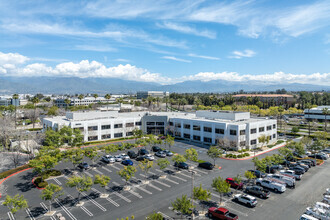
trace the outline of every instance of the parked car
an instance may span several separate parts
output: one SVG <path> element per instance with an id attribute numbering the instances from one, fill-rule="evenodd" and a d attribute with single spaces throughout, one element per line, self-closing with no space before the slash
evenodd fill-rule
<path id="1" fill-rule="evenodd" d="M 155 159 L 154 156 L 150 155 L 152 154 L 149 154 L 145 155 L 145 158 L 149 160 L 149 161 L 153 161 Z"/>
<path id="2" fill-rule="evenodd" d="M 298 152 L 293 152 L 293 155 L 298 158 L 305 158 L 306 156 L 307 155 L 303 155 L 296 153 Z"/>
<path id="3" fill-rule="evenodd" d="M 252 194 L 264 199 L 269 198 L 270 194 L 270 191 L 268 190 L 263 189 L 263 187 L 259 186 L 247 186 L 245 190 L 246 193 Z"/>
<path id="4" fill-rule="evenodd" d="M 300 160 L 299 162 L 303 163 L 307 165 L 311 168 L 313 166 L 315 166 L 313 162 L 309 160 Z"/>
<path id="5" fill-rule="evenodd" d="M 325 210 L 316 208 L 314 207 L 315 208 L 309 207 L 307 207 L 305 213 L 306 214 L 314 217 L 318 219 L 324 220 L 329 219 L 327 215 Z"/>
<path id="6" fill-rule="evenodd" d="M 322 202 L 323 202 L 330 205 L 330 195 L 324 195 Z"/>
<path id="7" fill-rule="evenodd" d="M 266 174 L 258 170 L 248 170 L 248 171 L 253 173 L 257 178 L 262 178 L 266 177 Z"/>
<path id="8" fill-rule="evenodd" d="M 268 176 L 269 178 L 278 180 L 285 183 L 287 187 L 293 187 L 294 189 L 295 185 L 295 179 L 293 178 L 288 177 L 283 175 L 277 174 L 268 174 Z"/>
<path id="9" fill-rule="evenodd" d="M 121 156 L 122 155 L 116 155 L 115 158 L 116 162 L 121 162 L 123 160 Z"/>
<path id="10" fill-rule="evenodd" d="M 329 154 L 321 151 L 322 152 L 317 153 L 317 154 L 325 156 L 327 158 L 329 158 Z"/>
<path id="11" fill-rule="evenodd" d="M 327 159 L 324 155 L 316 154 L 313 154 L 309 155 L 310 158 L 323 160 L 327 160 Z"/>
<path id="12" fill-rule="evenodd" d="M 318 219 L 312 216 L 305 214 L 303 214 L 300 218 L 299 220 L 318 220 Z"/>
<path id="13" fill-rule="evenodd" d="M 225 208 L 221 207 L 220 208 L 212 207 L 208 209 L 208 217 L 212 219 L 212 218 L 224 220 L 237 220 L 238 218 L 238 216 L 236 214 L 229 212 L 229 210 Z"/>
<path id="14" fill-rule="evenodd" d="M 312 166 L 316 166 L 317 165 L 317 161 L 314 159 L 308 158 L 310 159 L 304 159 L 301 161 L 310 161 L 312 164 Z"/>
<path id="15" fill-rule="evenodd" d="M 101 158 L 101 162 L 102 161 L 106 163 L 114 163 L 116 161 L 114 156 L 109 155 L 105 155 Z"/>
<path id="16" fill-rule="evenodd" d="M 166 150 L 162 151 L 166 153 L 166 156 L 173 156 L 173 153 L 172 152 L 168 150 Z"/>
<path id="17" fill-rule="evenodd" d="M 296 173 L 299 169 L 302 173 L 304 173 L 306 172 L 306 168 L 303 167 L 298 165 L 299 164 L 291 164 L 287 167 L 291 170 L 294 170 Z"/>
<path id="18" fill-rule="evenodd" d="M 311 166 L 300 161 L 298 161 L 295 163 L 304 168 L 307 168 L 306 172 L 307 171 L 308 171 L 310 167 Z"/>
<path id="19" fill-rule="evenodd" d="M 165 158 L 166 157 L 166 153 L 162 151 L 157 151 L 155 154 L 155 156 L 162 158 Z"/>
<path id="20" fill-rule="evenodd" d="M 125 154 L 121 154 L 122 161 L 123 160 L 127 160 L 131 158 L 129 156 Z"/>
<path id="21" fill-rule="evenodd" d="M 269 173 L 276 173 L 278 170 L 283 169 L 282 165 L 273 165 L 269 167 L 268 165 L 266 168 L 266 172 Z"/>
<path id="22" fill-rule="evenodd" d="M 145 149 L 141 149 L 138 151 L 138 155 L 145 155 L 150 153 Z"/>
<path id="23" fill-rule="evenodd" d="M 127 152 L 127 154 L 130 158 L 135 159 L 138 155 L 133 151 L 131 150 Z"/>
<path id="24" fill-rule="evenodd" d="M 189 169 L 189 165 L 187 163 L 183 162 L 178 162 L 180 163 L 176 162 L 175 161 L 174 166 L 182 169 Z"/>
<path id="25" fill-rule="evenodd" d="M 212 163 L 208 162 L 202 162 L 204 163 L 200 163 L 199 162 L 198 167 L 206 169 L 211 170 L 215 167 L 214 166 Z"/>
<path id="26" fill-rule="evenodd" d="M 316 202 L 315 206 L 314 207 L 328 211 L 330 215 L 330 213 L 329 210 L 330 212 L 330 205 L 322 202 Z"/>
<path id="27" fill-rule="evenodd" d="M 291 170 L 280 170 L 280 171 L 279 173 L 283 175 L 289 176 L 295 178 L 297 180 L 301 180 L 302 174 L 297 174 L 295 171 Z"/>
<path id="28" fill-rule="evenodd" d="M 126 166 L 130 165 L 131 167 L 133 164 L 133 162 L 129 159 L 125 160 L 124 159 L 121 163 Z"/>
<path id="29" fill-rule="evenodd" d="M 274 190 L 276 192 L 280 192 L 282 193 L 286 191 L 286 189 L 285 185 L 277 183 L 268 179 L 257 178 L 256 183 L 258 186 L 262 186 L 267 188 L 270 189 Z"/>
<path id="30" fill-rule="evenodd" d="M 236 194 L 234 197 L 234 201 L 245 204 L 246 205 L 250 207 L 255 207 L 257 205 L 257 201 L 255 197 L 245 194 Z"/>
<path id="31" fill-rule="evenodd" d="M 89 166 L 87 162 L 83 162 L 81 163 L 77 166 L 81 169 L 85 169 L 86 171 L 89 167 Z"/>
<path id="32" fill-rule="evenodd" d="M 163 150 L 161 148 L 157 146 L 153 146 L 152 149 L 153 152 L 157 152 Z"/>
<path id="33" fill-rule="evenodd" d="M 136 161 L 142 161 L 148 158 L 146 158 L 146 155 L 145 155 L 141 156 L 138 156 L 136 159 Z"/>
<path id="34" fill-rule="evenodd" d="M 226 182 L 230 184 L 230 186 L 236 189 L 242 189 L 244 185 L 241 181 L 241 183 L 237 183 L 234 178 L 226 178 Z"/>

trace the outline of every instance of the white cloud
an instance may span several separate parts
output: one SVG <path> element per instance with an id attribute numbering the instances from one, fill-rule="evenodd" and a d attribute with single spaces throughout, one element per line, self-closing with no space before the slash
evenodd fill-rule
<path id="1" fill-rule="evenodd" d="M 256 54 L 257 53 L 252 50 L 247 49 L 243 51 L 233 51 L 231 55 L 228 57 L 231 58 L 240 59 L 244 57 L 248 57 L 248 58 L 252 57 L 256 55 Z"/>
<path id="2" fill-rule="evenodd" d="M 191 61 L 189 60 L 179 58 L 172 56 L 164 56 L 161 58 L 165 59 L 177 61 L 182 62 L 191 63 Z"/>
<path id="3" fill-rule="evenodd" d="M 211 56 L 199 55 L 191 53 L 189 53 L 188 56 L 193 57 L 205 59 L 212 60 L 220 60 L 220 58 Z"/>
<path id="4" fill-rule="evenodd" d="M 119 59 L 115 59 L 115 61 L 122 62 L 127 62 L 125 63 L 130 62 L 130 60 L 121 58 L 117 58 Z"/>
<path id="5" fill-rule="evenodd" d="M 152 73 L 146 69 L 137 67 L 130 64 L 108 67 L 101 63 L 96 61 L 83 60 L 79 62 L 64 62 L 59 64 L 54 67 L 48 66 L 43 63 L 24 64 L 29 58 L 16 53 L 14 57 L 21 58 L 19 62 L 14 58 L 15 62 L 11 59 L 6 58 L 12 57 L 13 53 L 0 53 L 1 57 L 5 57 L 9 62 L 4 62 L 5 59 L 0 59 L 0 76 L 65 76 L 82 77 L 119 78 L 129 80 L 147 82 L 156 82 L 162 84 L 171 84 L 180 82 L 198 80 L 206 82 L 214 80 L 222 80 L 226 81 L 247 83 L 253 81 L 269 84 L 284 83 L 296 83 L 320 85 L 330 85 L 330 73 L 297 74 L 286 73 L 282 72 L 277 72 L 270 74 L 262 74 L 258 75 L 246 74 L 242 74 L 235 72 L 200 72 L 196 74 L 174 78 L 170 78 L 158 73 Z M 168 57 L 164 59 L 186 62 L 181 59 L 174 57 Z"/>
<path id="6" fill-rule="evenodd" d="M 22 64 L 28 61 L 29 59 L 29 58 L 24 56 L 17 53 L 4 53 L 0 52 L 0 65 L 9 64 Z"/>
<path id="7" fill-rule="evenodd" d="M 202 30 L 199 30 L 193 27 L 176 23 L 170 22 L 166 21 L 168 22 L 163 22 L 162 24 L 158 23 L 157 26 L 162 28 L 176 31 L 187 34 L 190 34 L 207 38 L 214 39 L 216 38 L 216 32 L 207 30 L 206 29 Z"/>
<path id="8" fill-rule="evenodd" d="M 89 51 L 102 52 L 113 52 L 118 50 L 109 46 L 103 45 L 76 45 L 74 48 L 74 49 L 79 50 Z"/>

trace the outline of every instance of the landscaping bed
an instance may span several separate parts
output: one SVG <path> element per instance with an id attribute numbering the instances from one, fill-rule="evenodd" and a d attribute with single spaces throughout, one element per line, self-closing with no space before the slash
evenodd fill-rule
<path id="1" fill-rule="evenodd" d="M 17 172 L 25 169 L 26 169 L 31 167 L 27 164 L 24 165 L 10 170 L 5 171 L 1 173 L 0 174 L 0 179 L 2 179 L 8 177 L 8 176 Z"/>
<path id="2" fill-rule="evenodd" d="M 45 188 L 48 184 L 48 182 L 46 181 L 49 177 L 53 177 L 62 175 L 61 171 L 57 170 L 48 170 L 50 171 L 46 171 L 39 176 L 33 179 L 32 181 L 34 184 L 35 185 L 39 188 Z"/>

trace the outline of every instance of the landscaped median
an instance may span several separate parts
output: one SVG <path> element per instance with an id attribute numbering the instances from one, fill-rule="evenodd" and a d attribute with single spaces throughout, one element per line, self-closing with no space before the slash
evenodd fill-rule
<path id="1" fill-rule="evenodd" d="M 32 179 L 32 183 L 39 189 L 44 189 L 48 184 L 48 182 L 46 180 L 52 177 L 56 177 L 62 175 L 61 171 L 57 170 L 49 170 L 47 171 L 46 171 L 40 175 Z"/>

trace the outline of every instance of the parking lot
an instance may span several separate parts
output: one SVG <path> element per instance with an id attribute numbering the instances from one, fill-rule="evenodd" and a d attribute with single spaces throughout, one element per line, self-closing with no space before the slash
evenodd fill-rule
<path id="1" fill-rule="evenodd" d="M 178 197 L 184 194 L 190 196 L 192 187 L 192 173 L 186 170 L 177 173 L 173 163 L 167 169 L 167 178 L 158 178 L 165 173 L 159 169 L 155 159 L 154 166 L 149 173 L 148 184 L 140 183 L 147 178 L 140 169 L 130 181 L 131 189 L 127 191 L 123 189 L 125 182 L 117 173 L 124 166 L 118 162 L 109 165 L 98 161 L 96 168 L 91 168 L 85 171 L 79 170 L 76 174 L 72 174 L 73 167 L 72 163 L 62 162 L 56 168 L 63 171 L 64 175 L 47 181 L 62 186 L 65 194 L 54 201 L 52 209 L 60 213 L 67 219 L 75 220 L 86 219 L 111 219 L 124 218 L 134 215 L 136 219 L 142 219 L 152 211 L 161 212 L 165 217 L 176 218 L 181 217 L 171 210 L 171 203 Z M 282 194 L 271 193 L 270 198 L 265 200 L 257 198 L 259 204 L 254 208 L 250 208 L 232 201 L 231 196 L 224 197 L 225 207 L 239 216 L 240 219 L 298 219 L 308 205 L 318 198 L 329 184 L 330 175 L 327 171 L 330 166 L 326 163 L 321 166 L 311 168 L 297 184 L 295 189 L 288 188 L 286 192 Z M 22 193 L 29 202 L 29 208 L 17 213 L 15 219 L 55 219 L 55 216 L 47 217 L 43 215 L 49 210 L 49 204 L 40 198 L 41 191 L 36 189 L 31 182 L 34 175 L 30 170 L 5 181 L 6 185 L 11 185 L 14 190 L 11 194 Z M 235 176 L 239 174 L 243 175 L 246 170 L 254 168 L 251 160 L 237 161 L 219 159 L 215 162 L 221 167 L 210 171 L 198 168 L 197 163 L 188 161 L 189 165 L 195 167 L 194 186 L 202 184 L 203 188 L 211 189 L 211 202 L 219 202 L 219 195 L 211 187 L 212 180 L 219 175 L 223 178 Z M 93 177 L 98 174 L 104 174 L 111 178 L 109 185 L 106 189 L 106 193 L 110 194 L 108 198 L 100 198 L 100 194 L 105 190 L 98 185 L 93 185 L 92 189 L 80 196 L 85 205 L 78 207 L 74 205 L 79 194 L 75 189 L 65 186 L 65 182 L 71 175 L 88 176 Z M 176 142 L 171 150 L 182 154 L 186 148 L 193 147 L 199 150 L 199 159 L 211 161 L 206 154 L 206 149 L 191 145 L 190 143 Z M 6 219 L 13 219 L 6 207 L 0 206 L 0 212 L 5 214 L 0 217 Z M 193 203 L 200 211 L 202 207 L 197 201 Z M 195 219 L 206 219 L 206 216 L 199 216 Z M 138 163 L 133 160 L 135 167 Z M 91 164 L 87 158 L 85 161 Z M 277 151 L 266 153 L 271 154 Z"/>

